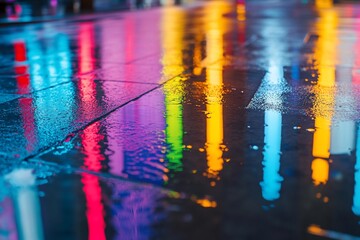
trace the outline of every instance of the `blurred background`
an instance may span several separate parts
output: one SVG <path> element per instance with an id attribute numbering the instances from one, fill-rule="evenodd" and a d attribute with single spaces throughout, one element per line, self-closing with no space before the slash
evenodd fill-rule
<path id="1" fill-rule="evenodd" d="M 147 8 L 156 6 L 169 5 L 192 2 L 194 0 L 0 0 L 0 18 L 4 20 L 5 19 L 12 21 L 21 20 L 30 20 L 36 17 L 61 17 L 67 15 L 82 13 L 127 10 L 141 8 Z"/>
<path id="2" fill-rule="evenodd" d="M 44 19 L 51 19 L 80 13 L 101 12 L 138 9 L 167 5 L 186 4 L 196 1 L 194 0 L 0 0 L 0 22 L 33 21 L 39 18 Z M 247 0 L 246 3 L 258 3 L 267 4 L 282 3 L 287 4 L 291 3 L 312 4 L 319 2 L 326 5 L 350 2 L 360 2 L 357 0 L 282 0 Z M 238 0 L 236 1 L 244 2 L 244 0 Z"/>

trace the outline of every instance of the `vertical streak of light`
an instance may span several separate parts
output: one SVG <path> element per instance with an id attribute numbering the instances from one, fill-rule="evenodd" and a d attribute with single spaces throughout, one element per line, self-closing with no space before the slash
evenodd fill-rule
<path id="1" fill-rule="evenodd" d="M 353 203 L 352 210 L 355 215 L 360 216 L 360 124 L 358 125 L 357 134 L 356 153 L 356 157 L 355 172 L 354 179 L 355 183 L 354 188 Z"/>
<path id="2" fill-rule="evenodd" d="M 81 23 L 79 31 L 79 52 L 80 50 L 79 59 L 80 64 L 79 69 L 80 73 L 86 73 L 90 72 L 94 70 L 94 62 L 93 64 L 94 56 L 93 50 L 94 46 L 94 27 L 92 23 Z M 79 87 L 83 102 L 89 102 L 93 101 L 93 98 L 96 94 L 95 83 L 89 78 L 84 75 L 79 82 Z"/>
<path id="3" fill-rule="evenodd" d="M 337 61 L 342 66 L 336 69 L 336 84 L 343 90 L 338 93 L 335 90 L 334 95 L 335 109 L 333 118 L 341 117 L 341 109 L 338 114 L 338 106 L 347 106 L 355 112 L 354 106 L 356 105 L 355 100 L 352 96 L 353 89 L 351 84 L 353 79 L 352 72 L 352 67 L 354 66 L 356 54 L 354 50 L 356 42 L 356 36 L 354 31 L 350 30 L 342 30 L 337 46 L 337 50 L 338 54 Z M 350 119 L 338 121 L 331 126 L 331 136 L 330 153 L 331 155 L 342 154 L 346 154 L 350 155 L 352 150 L 355 148 L 356 134 L 356 122 Z M 343 94 L 344 90 L 347 94 Z"/>
<path id="4" fill-rule="evenodd" d="M 101 240 L 106 239 L 105 234 L 105 230 L 104 209 L 102 201 L 102 193 L 100 183 L 98 177 L 90 174 L 84 173 L 82 176 L 81 182 L 83 183 L 83 190 L 85 195 L 87 210 L 86 214 L 87 218 L 89 233 L 88 240 Z M 101 170 L 101 162 L 105 159 L 101 154 L 100 146 L 97 144 L 102 140 L 103 136 L 99 134 L 99 123 L 92 125 L 85 129 L 81 136 L 82 144 L 84 148 L 84 152 L 85 156 L 84 161 L 84 166 L 89 170 L 97 172 Z"/>
<path id="5" fill-rule="evenodd" d="M 262 195 L 265 200 L 270 201 L 274 201 L 280 197 L 281 184 L 282 178 L 279 173 L 280 169 L 282 126 L 282 115 L 279 110 L 267 109 L 265 112 L 264 147 L 263 156 L 263 180 L 260 184 L 262 188 Z M 281 89 L 284 80 L 281 62 L 276 57 L 271 60 L 268 74 L 264 78 L 265 83 Z M 268 93 L 265 102 L 272 105 L 278 105 L 282 104 L 281 95 Z"/>
<path id="6" fill-rule="evenodd" d="M 169 148 L 166 155 L 166 158 L 168 162 L 168 169 L 174 171 L 181 171 L 182 167 L 183 149 L 182 150 L 183 140 L 183 107 L 182 103 L 183 93 L 183 84 L 177 81 L 173 81 L 164 85 L 165 97 L 165 105 L 166 127 L 165 131 L 166 137 L 166 142 Z M 163 68 L 163 73 L 166 79 L 167 78 L 184 71 L 182 50 L 183 46 L 182 42 L 184 34 L 184 12 L 182 9 L 175 7 L 170 7 L 162 9 L 162 32 L 163 54 L 162 60 Z"/>
<path id="7" fill-rule="evenodd" d="M 5 178 L 10 184 L 14 188 L 12 191 L 12 196 L 16 218 L 18 235 L 19 239 L 33 239 L 40 240 L 44 239 L 43 233 L 43 229 L 41 215 L 41 210 L 38 192 L 37 193 L 35 182 L 36 178 L 31 169 L 17 169 L 4 176 Z"/>
<path id="8" fill-rule="evenodd" d="M 225 24 L 223 19 L 223 15 L 226 11 L 228 6 L 224 3 L 216 2 L 210 2 L 206 10 L 206 19 L 207 23 L 206 30 L 206 38 L 207 44 L 206 46 L 207 62 L 212 65 L 206 69 L 207 96 L 206 110 L 208 114 L 206 120 L 206 147 L 208 170 L 209 176 L 217 176 L 219 172 L 223 169 L 223 153 L 221 147 L 223 143 L 223 106 L 222 102 L 223 86 L 223 50 L 224 46 L 223 41 L 223 35 L 225 31 Z"/>
<path id="9" fill-rule="evenodd" d="M 81 180 L 83 184 L 83 190 L 85 195 L 87 210 L 86 214 L 87 218 L 89 232 L 88 239 L 91 240 L 106 240 L 105 231 L 104 209 L 102 201 L 102 193 L 100 183 L 98 177 L 90 174 L 84 173 Z M 105 159 L 101 154 L 99 143 L 104 137 L 99 132 L 99 122 L 86 128 L 81 136 L 81 140 L 85 157 L 84 160 L 84 164 L 87 169 L 97 172 L 101 170 L 101 162 Z M 80 73 L 91 72 L 94 68 L 93 62 L 94 58 L 93 48 L 94 50 L 94 31 L 92 23 L 85 23 L 80 25 L 79 40 L 80 54 L 79 59 L 80 69 Z M 87 104 L 95 100 L 94 97 L 96 94 L 95 83 L 90 79 L 83 78 L 79 81 L 80 99 L 82 104 Z"/>
<path id="10" fill-rule="evenodd" d="M 119 23 L 118 21 L 114 22 L 111 20 L 107 21 L 103 21 L 100 23 L 101 29 L 101 67 L 104 69 L 110 68 L 115 62 L 120 70 L 127 55 L 131 54 L 132 48 L 128 49 L 125 45 L 126 40 L 124 39 L 133 35 L 125 30 L 128 30 L 123 22 Z M 118 136 L 118 129 L 106 126 L 113 126 L 120 122 L 120 123 L 124 123 L 124 118 L 122 111 L 115 120 L 113 117 L 107 118 L 105 125 L 107 137 L 108 147 L 113 153 L 108 156 L 110 169 L 108 170 L 115 175 L 119 175 L 123 173 L 124 169 L 124 150 L 123 141 L 119 141 Z M 119 93 L 111 88 L 104 88 L 105 95 L 109 97 L 115 96 Z M 111 79 L 112 76 L 107 74 L 107 71 L 104 71 L 104 79 Z M 121 53 L 126 52 L 125 56 Z M 124 73 L 122 71 L 119 75 Z M 115 23 L 117 27 L 114 27 Z"/>
<path id="11" fill-rule="evenodd" d="M 18 93 L 20 94 L 24 94 L 29 93 L 30 83 L 30 79 L 28 73 L 27 75 L 28 67 L 26 61 L 27 61 L 26 46 L 24 41 L 16 41 L 18 42 L 14 42 L 15 62 L 16 60 L 15 70 L 18 89 Z"/>
<path id="12" fill-rule="evenodd" d="M 29 73 L 32 79 L 31 84 L 32 88 L 36 90 L 46 87 L 46 83 L 45 81 L 47 78 L 46 68 L 45 64 L 46 62 L 46 58 L 44 59 L 42 58 L 44 55 L 41 45 L 41 43 L 36 41 L 30 41 L 28 45 L 27 51 L 28 55 L 31 60 L 29 64 Z"/>
<path id="13" fill-rule="evenodd" d="M 265 124 L 264 139 L 265 145 L 263 154 L 264 156 L 263 162 L 264 168 L 263 182 L 261 183 L 263 199 L 270 201 L 277 200 L 280 196 L 280 193 L 282 177 L 279 175 L 280 165 L 281 138 L 282 126 L 282 116 L 280 112 L 275 110 L 265 110 Z"/>
<path id="14" fill-rule="evenodd" d="M 360 216 L 360 125 L 358 122 L 357 129 L 356 150 L 356 161 L 354 169 L 355 172 L 354 177 L 354 186 L 353 203 L 352 210 L 355 215 Z M 360 24 L 358 23 L 357 22 L 355 31 L 356 31 L 355 55 L 355 69 L 359 68 L 360 64 Z M 357 85 L 360 84 L 360 72 L 355 70 L 353 70 L 353 83 Z"/>
<path id="15" fill-rule="evenodd" d="M 330 142 L 331 132 L 330 128 L 331 124 L 331 120 L 327 118 L 321 117 L 316 117 L 315 122 L 315 128 L 316 130 L 314 134 L 313 143 L 313 148 L 312 153 L 314 157 L 318 157 L 326 159 L 330 157 L 330 151 L 329 153 L 330 147 Z"/>
<path id="16" fill-rule="evenodd" d="M 201 60 L 202 62 L 202 43 L 201 45 L 202 35 L 200 29 L 197 29 L 196 33 L 195 34 L 194 52 L 193 55 L 193 67 L 194 65 L 193 74 L 196 75 L 201 75 L 202 67 Z"/>
<path id="17" fill-rule="evenodd" d="M 26 64 L 27 59 L 25 42 L 19 41 L 14 43 L 15 58 L 16 64 L 15 70 L 18 75 L 16 77 L 17 85 L 19 94 L 25 94 L 30 92 L 30 78 L 27 72 L 28 67 Z M 35 127 L 35 121 L 33 107 L 33 102 L 32 98 L 26 97 L 28 98 L 23 98 L 19 99 L 19 103 L 21 111 L 22 120 L 23 124 L 24 134 L 27 141 L 26 150 L 30 152 L 33 148 L 33 143 L 36 142 Z"/>
<path id="18" fill-rule="evenodd" d="M 333 115 L 334 97 L 332 93 L 332 89 L 335 85 L 335 76 L 336 52 L 337 38 L 336 33 L 337 21 L 338 21 L 336 13 L 332 10 L 327 10 L 322 12 L 321 11 L 321 16 L 317 27 L 320 37 L 316 46 L 315 57 L 318 63 L 319 71 L 318 88 L 317 88 L 315 104 L 316 105 L 315 114 L 315 126 L 316 130 L 314 134 L 313 144 L 313 148 L 312 152 L 314 159 L 311 166 L 312 172 L 312 178 L 315 185 L 324 184 L 328 181 L 329 169 L 328 159 L 330 156 L 331 132 L 331 119 Z M 328 108 L 330 110 L 326 117 L 320 114 Z M 322 94 L 322 90 L 329 91 L 329 94 Z"/>
<path id="19" fill-rule="evenodd" d="M 267 42 L 266 52 L 267 52 L 269 58 L 268 63 L 268 71 L 263 80 L 262 81 L 262 85 L 267 86 L 265 89 L 265 104 L 270 106 L 265 110 L 264 123 L 264 134 L 263 167 L 263 179 L 260 185 L 262 189 L 262 197 L 268 201 L 273 201 L 280 198 L 281 183 L 283 179 L 280 174 L 281 160 L 282 127 L 282 115 L 281 110 L 283 103 L 282 94 L 285 90 L 287 84 L 284 77 L 282 54 L 288 47 L 285 45 L 278 46 L 278 41 L 288 34 L 285 29 L 279 28 L 283 31 L 278 31 L 275 35 L 270 37 Z M 264 22 L 263 31 L 265 33 L 270 33 L 274 31 L 274 25 L 279 20 L 275 20 L 271 23 Z"/>
<path id="20" fill-rule="evenodd" d="M 134 52 L 136 44 L 135 39 L 136 41 L 135 34 L 136 24 L 136 20 L 132 17 L 130 17 L 125 19 L 124 24 L 126 34 L 125 35 L 125 59 L 124 59 L 126 63 L 129 63 L 134 60 L 135 56 L 136 58 L 137 56 Z M 127 64 L 125 65 L 124 74 L 124 78 L 126 79 L 130 79 L 133 77 L 135 68 L 133 64 Z M 125 83 L 125 88 L 126 90 L 131 89 L 132 85 L 131 83 Z"/>

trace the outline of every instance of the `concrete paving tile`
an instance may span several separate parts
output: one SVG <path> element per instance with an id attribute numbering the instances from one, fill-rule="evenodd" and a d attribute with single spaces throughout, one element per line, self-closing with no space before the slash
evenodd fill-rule
<path id="1" fill-rule="evenodd" d="M 61 85 L 42 91 L 37 92 L 33 94 L 1 105 L 1 125 L 3 140 L 1 143 L 3 151 L 12 155 L 16 158 L 22 158 L 34 154 L 38 151 L 43 148 L 51 147 L 57 141 L 62 140 L 69 134 L 85 126 L 91 122 L 144 93 L 154 88 L 152 85 L 140 84 L 130 84 L 119 82 L 87 81 L 78 81 Z"/>

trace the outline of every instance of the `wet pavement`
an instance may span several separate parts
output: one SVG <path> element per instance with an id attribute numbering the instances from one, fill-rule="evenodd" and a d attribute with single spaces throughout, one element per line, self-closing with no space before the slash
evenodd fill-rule
<path id="1" fill-rule="evenodd" d="M 329 1 L 269 1 L 230 2 L 226 1 L 209 1 L 133 11 L 96 15 L 92 18 L 66 19 L 18 26 L 4 25 L 0 27 L 0 147 L 0 239 L 313 239 L 360 239 L 360 16 L 360 4 L 351 3 L 331 5 Z"/>

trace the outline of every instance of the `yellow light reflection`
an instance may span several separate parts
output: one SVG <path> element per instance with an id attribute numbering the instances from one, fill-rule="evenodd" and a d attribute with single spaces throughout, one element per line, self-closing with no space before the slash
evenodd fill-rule
<path id="1" fill-rule="evenodd" d="M 329 164 L 331 137 L 331 121 L 333 113 L 335 97 L 333 93 L 333 89 L 335 86 L 335 69 L 337 53 L 337 29 L 338 17 L 335 11 L 331 9 L 320 12 L 320 18 L 317 26 L 317 30 L 319 35 L 319 39 L 316 45 L 315 57 L 318 64 L 319 77 L 315 93 L 316 98 L 313 110 L 315 114 L 315 126 L 316 130 L 314 134 L 313 145 L 313 151 L 312 151 L 314 158 L 312 165 L 312 178 L 315 185 L 324 184 L 328 181 L 329 169 Z M 324 5 L 317 5 L 319 7 L 323 7 Z M 324 4 L 327 1 L 320 1 Z"/>
<path id="2" fill-rule="evenodd" d="M 238 3 L 237 6 L 237 18 L 239 21 L 243 21 L 246 20 L 246 7 L 244 2 L 240 3 Z"/>
<path id="3" fill-rule="evenodd" d="M 163 74 L 166 79 L 175 75 L 181 74 L 184 70 L 182 59 L 183 61 L 183 52 L 182 54 L 183 46 L 183 41 L 185 21 L 185 12 L 181 8 L 175 7 L 168 7 L 162 9 L 162 42 L 163 54 L 161 62 L 163 66 Z"/>
<path id="4" fill-rule="evenodd" d="M 315 158 L 312 163 L 312 167 L 311 165 L 312 171 L 312 178 L 314 182 L 315 185 L 324 184 L 328 181 L 329 173 L 329 166 L 328 161 L 320 158 Z"/>
<path id="5" fill-rule="evenodd" d="M 195 75 L 201 75 L 202 67 L 202 46 L 201 42 L 202 38 L 201 32 L 197 29 L 196 31 L 194 47 L 194 51 L 193 62 L 194 66 L 193 73 Z"/>
<path id="6" fill-rule="evenodd" d="M 165 105 L 166 127 L 165 131 L 166 137 L 166 142 L 169 147 L 166 156 L 168 163 L 168 169 L 175 171 L 182 171 L 182 162 L 183 154 L 182 156 L 183 134 L 183 105 L 182 107 L 183 89 L 182 78 L 179 78 L 164 85 L 165 99 Z M 176 7 L 168 7 L 162 9 L 162 31 L 163 55 L 162 60 L 163 70 L 163 74 L 166 79 L 170 78 L 183 72 L 184 71 L 183 62 L 182 63 L 183 57 L 182 51 L 183 47 L 183 40 L 185 20 L 185 13 L 183 9 Z"/>
<path id="7" fill-rule="evenodd" d="M 223 108 L 221 103 L 213 103 L 207 104 L 207 111 L 209 115 L 206 121 L 206 134 L 207 150 L 208 172 L 215 175 L 222 170 L 223 166 L 223 160 L 222 155 L 223 153 L 220 147 L 223 141 Z"/>
<path id="8" fill-rule="evenodd" d="M 217 207 L 217 205 L 216 201 L 212 201 L 207 199 L 199 199 L 195 201 L 200 205 L 205 208 L 213 208 Z"/>
<path id="9" fill-rule="evenodd" d="M 317 25 L 317 30 L 320 37 L 316 45 L 315 52 L 315 57 L 319 66 L 319 75 L 318 84 L 319 86 L 330 87 L 334 86 L 335 82 L 335 67 L 337 55 L 337 45 L 338 41 L 337 36 L 337 32 L 338 18 L 337 13 L 333 10 L 325 10 L 320 13 L 320 17 L 319 21 Z"/>
<path id="10" fill-rule="evenodd" d="M 329 8 L 333 6 L 333 0 L 316 0 L 315 3 L 316 7 L 319 8 Z"/>
<path id="11" fill-rule="evenodd" d="M 217 176 L 223 167 L 223 162 L 221 146 L 223 143 L 223 107 L 222 103 L 223 81 L 222 70 L 223 66 L 222 62 L 223 54 L 223 35 L 226 30 L 223 15 L 229 10 L 230 4 L 223 2 L 210 2 L 205 10 L 206 22 L 207 22 L 206 29 L 206 38 L 207 46 L 206 44 L 207 64 L 211 63 L 211 67 L 207 67 L 206 74 L 206 82 L 208 87 L 207 92 L 207 100 L 206 109 L 207 111 L 206 128 L 207 158 L 209 176 Z"/>
<path id="12" fill-rule="evenodd" d="M 330 125 L 331 127 L 331 120 L 326 118 L 320 117 L 316 117 L 315 124 L 315 126 L 316 130 L 314 134 L 313 147 L 313 157 L 329 158 L 330 154 L 330 146 L 331 130 Z"/>

